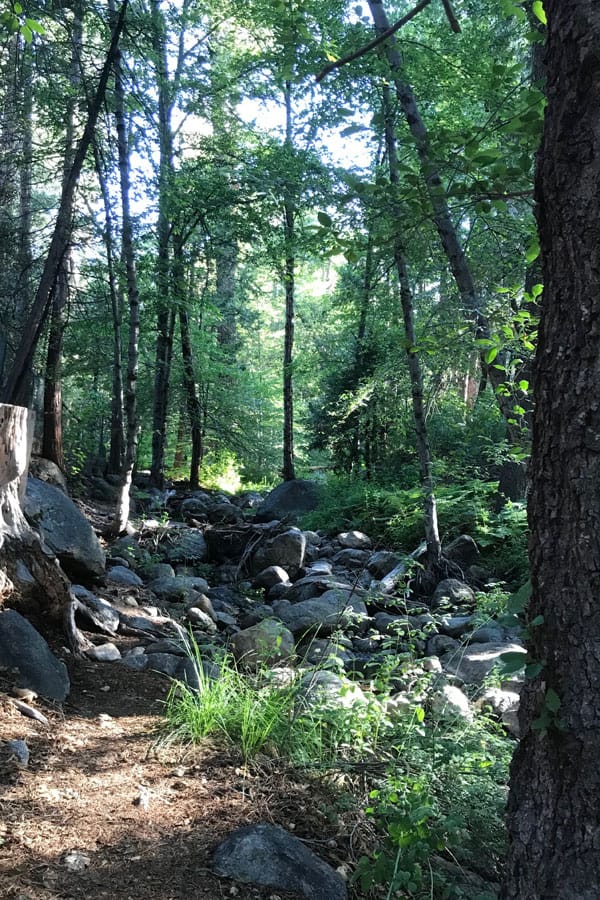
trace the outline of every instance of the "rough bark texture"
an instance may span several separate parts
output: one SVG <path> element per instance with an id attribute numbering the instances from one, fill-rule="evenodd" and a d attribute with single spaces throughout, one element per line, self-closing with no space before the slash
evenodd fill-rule
<path id="1" fill-rule="evenodd" d="M 292 193 L 293 188 L 288 184 L 285 189 L 284 210 L 285 265 L 284 270 L 285 302 L 285 323 L 283 373 L 283 480 L 293 480 L 295 476 L 294 453 L 294 408 L 293 385 L 293 357 L 295 314 L 295 209 Z M 285 85 L 286 133 L 285 147 L 293 155 L 292 110 L 292 84 L 288 80 Z"/>
<path id="2" fill-rule="evenodd" d="M 0 403 L 0 606 L 15 593 L 15 577 L 17 562 L 21 561 L 29 570 L 34 577 L 45 611 L 54 616 L 61 616 L 69 601 L 68 582 L 53 555 L 44 549 L 37 535 L 28 525 L 21 508 L 21 501 L 25 491 L 33 434 L 33 414 L 26 408 Z"/>
<path id="3" fill-rule="evenodd" d="M 537 361 L 530 506 L 532 583 L 529 619 L 543 615 L 543 624 L 531 629 L 530 658 L 545 662 L 539 677 L 526 682 L 520 716 L 523 737 L 513 761 L 509 807 L 510 850 L 504 900 L 596 900 L 600 895 L 600 615 L 600 297 L 600 64 L 600 4 L 587 0 L 545 0 L 548 23 L 548 108 L 536 179 L 537 213 L 542 250 L 544 291 Z M 531 722 L 548 711 L 549 689 L 561 700 L 545 731 L 534 728 Z"/>

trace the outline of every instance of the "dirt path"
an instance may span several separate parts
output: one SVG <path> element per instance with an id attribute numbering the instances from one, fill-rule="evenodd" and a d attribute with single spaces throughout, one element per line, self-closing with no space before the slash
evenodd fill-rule
<path id="1" fill-rule="evenodd" d="M 17 771 L 13 764 L 0 766 L 0 897 L 21 900 L 78 900 L 82 898 L 111 898 L 115 900 L 161 900 L 238 897 L 242 900 L 288 900 L 295 895 L 234 885 L 210 872 L 211 853 L 217 843 L 234 828 L 257 821 L 274 822 L 291 829 L 334 867 L 354 856 L 351 823 L 334 809 L 335 795 L 324 787 L 322 793 L 293 774 L 278 770 L 249 773 L 233 755 L 216 747 L 188 748 L 160 743 L 161 711 L 168 687 L 167 680 L 151 673 L 132 672 L 117 664 L 71 660 L 72 692 L 62 711 L 37 703 L 50 722 L 47 727 L 20 715 L 5 694 L 0 694 L 0 738 L 25 739 L 31 752 L 28 768 Z"/>

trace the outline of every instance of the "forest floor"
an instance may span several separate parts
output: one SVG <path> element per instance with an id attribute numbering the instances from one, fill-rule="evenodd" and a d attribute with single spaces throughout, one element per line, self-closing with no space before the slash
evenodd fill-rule
<path id="1" fill-rule="evenodd" d="M 60 709 L 34 701 L 50 722 L 45 726 L 19 714 L 6 693 L 8 686 L 0 681 L 0 734 L 4 740 L 25 739 L 31 753 L 28 768 L 0 765 L 0 897 L 18 900 L 77 900 L 81 898 L 112 898 L 118 900 L 179 900 L 183 898 L 223 898 L 236 896 L 242 900 L 293 900 L 297 895 L 233 883 L 216 877 L 210 869 L 213 848 L 234 829 L 255 822 L 272 822 L 291 830 L 334 867 L 353 860 L 368 848 L 361 845 L 369 831 L 353 809 L 343 809 L 343 794 L 323 779 L 305 777 L 287 768 L 284 762 L 267 760 L 247 769 L 233 751 L 209 744 L 186 747 L 164 742 L 162 710 L 170 682 L 157 674 L 131 671 L 120 665 L 67 658 L 72 685 L 68 701 Z M 55 650 L 60 650 L 61 635 L 49 638 Z"/>

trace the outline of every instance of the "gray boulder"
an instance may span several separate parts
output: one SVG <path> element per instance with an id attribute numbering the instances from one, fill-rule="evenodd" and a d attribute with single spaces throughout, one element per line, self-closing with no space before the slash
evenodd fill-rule
<path id="1" fill-rule="evenodd" d="M 243 668 L 252 670 L 261 666 L 269 666 L 292 657 L 294 653 L 295 644 L 292 632 L 279 621 L 273 618 L 267 618 L 255 625 L 236 633 L 233 637 L 231 643 L 234 656 Z"/>
<path id="2" fill-rule="evenodd" d="M 373 577 L 379 579 L 383 578 L 388 574 L 405 558 L 400 554 L 390 551 L 381 550 L 372 554 L 369 559 L 367 568 Z"/>
<path id="3" fill-rule="evenodd" d="M 464 683 L 480 685 L 495 666 L 500 665 L 502 654 L 509 652 L 521 652 L 525 661 L 526 651 L 522 646 L 517 644 L 479 643 L 462 648 L 460 654 L 443 655 L 441 659 L 444 670 L 459 677 Z"/>
<path id="4" fill-rule="evenodd" d="M 60 489 L 66 494 L 68 494 L 68 488 L 67 481 L 64 474 L 58 465 L 52 461 L 41 457 L 32 457 L 29 466 L 29 475 L 34 477 L 39 480 L 52 485 Z"/>
<path id="5" fill-rule="evenodd" d="M 23 507 L 26 516 L 30 524 L 39 531 L 44 541 L 56 555 L 67 573 L 75 576 L 94 577 L 103 575 L 105 570 L 105 554 L 90 524 L 77 507 L 61 490 L 49 484 L 29 477 Z"/>
<path id="6" fill-rule="evenodd" d="M 439 583 L 434 592 L 431 603 L 432 608 L 437 608 L 445 601 L 457 606 L 474 604 L 475 598 L 473 590 L 466 584 L 458 579 L 448 578 Z"/>
<path id="7" fill-rule="evenodd" d="M 245 826 L 235 832 L 219 845 L 214 855 L 213 867 L 216 874 L 246 884 L 258 884 L 281 890 L 295 892 L 310 900 L 347 900 L 347 890 L 344 881 L 336 871 L 307 848 L 301 841 L 278 826 L 267 824 Z"/>
<path id="8" fill-rule="evenodd" d="M 267 568 L 273 566 L 281 567 L 292 576 L 296 574 L 303 564 L 306 545 L 306 539 L 303 533 L 294 528 L 272 538 L 257 549 L 252 561 L 253 571 L 258 573 Z"/>
<path id="9" fill-rule="evenodd" d="M 107 581 L 124 586 L 131 587 L 139 587 L 143 586 L 143 582 L 141 578 L 128 568 L 121 565 L 116 565 L 109 569 L 107 573 Z"/>
<path id="10" fill-rule="evenodd" d="M 338 535 L 337 539 L 341 546 L 345 548 L 360 550 L 369 550 L 372 546 L 372 540 L 365 534 L 355 530 L 347 532 L 344 532 Z"/>
<path id="11" fill-rule="evenodd" d="M 153 591 L 160 600 L 171 603 L 186 602 L 191 604 L 195 603 L 197 593 L 204 594 L 209 590 L 208 582 L 203 578 L 191 576 L 164 576 L 153 581 L 148 584 L 148 588 Z"/>
<path id="12" fill-rule="evenodd" d="M 299 682 L 298 701 L 301 706 L 312 708 L 348 709 L 357 704 L 366 704 L 368 701 L 360 686 L 351 680 L 326 669 L 318 669 L 303 676 Z"/>
<path id="13" fill-rule="evenodd" d="M 329 634 L 337 628 L 367 617 L 367 610 L 363 601 L 356 597 L 349 597 L 347 593 L 334 590 L 329 590 L 319 597 L 300 602 L 293 605 L 286 601 L 277 601 L 273 606 L 273 611 L 290 630 L 296 636 L 314 632 L 323 635 Z"/>
<path id="14" fill-rule="evenodd" d="M 65 700 L 70 690 L 69 677 L 64 663 L 55 657 L 45 640 L 28 621 L 15 610 L 10 609 L 0 612 L 0 668 L 18 669 L 17 686 L 30 689 L 40 696 L 46 699 L 61 701 Z"/>
<path id="15" fill-rule="evenodd" d="M 256 511 L 256 520 L 260 522 L 266 522 L 276 519 L 287 521 L 296 521 L 304 514 L 317 508 L 320 500 L 321 490 L 317 483 L 306 480 L 297 479 L 284 482 L 271 491 Z"/>
<path id="16" fill-rule="evenodd" d="M 120 614 L 109 602 L 97 596 L 81 585 L 71 585 L 71 591 L 80 604 L 77 610 L 78 616 L 83 616 L 95 629 L 115 635 L 120 625 Z"/>
<path id="17" fill-rule="evenodd" d="M 287 572 L 280 565 L 271 565 L 258 573 L 254 580 L 254 585 L 258 588 L 264 588 L 268 589 L 277 584 L 284 584 L 289 582 L 289 577 Z"/>
<path id="18" fill-rule="evenodd" d="M 169 545 L 165 551 L 165 557 L 169 563 L 175 563 L 179 562 L 195 564 L 204 562 L 207 558 L 208 554 L 208 550 L 205 538 L 200 530 L 192 528 L 181 528 L 179 529 L 173 529 L 170 533 L 170 537 L 173 543 Z"/>
<path id="19" fill-rule="evenodd" d="M 430 699 L 430 707 L 434 715 L 440 719 L 461 719 L 471 722 L 473 719 L 473 711 L 468 698 L 458 687 L 447 684 L 434 692 Z"/>

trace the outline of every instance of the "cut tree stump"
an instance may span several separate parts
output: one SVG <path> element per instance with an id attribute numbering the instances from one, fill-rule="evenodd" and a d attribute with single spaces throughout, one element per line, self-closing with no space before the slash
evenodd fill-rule
<path id="1" fill-rule="evenodd" d="M 30 572 L 35 584 L 37 601 L 43 613 L 55 618 L 66 616 L 71 599 L 69 590 L 70 584 L 53 553 L 44 546 L 38 535 L 29 525 L 23 513 L 21 504 L 25 491 L 33 436 L 34 414 L 26 408 L 7 404 L 0 404 L 0 608 L 11 598 L 11 605 L 18 605 L 19 591 L 17 572 L 19 562 Z"/>

